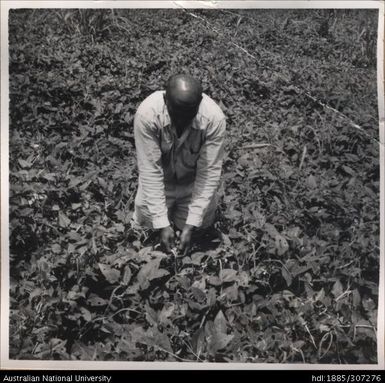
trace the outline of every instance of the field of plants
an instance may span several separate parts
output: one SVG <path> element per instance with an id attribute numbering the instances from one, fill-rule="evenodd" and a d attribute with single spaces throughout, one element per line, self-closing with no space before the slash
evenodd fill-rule
<path id="1" fill-rule="evenodd" d="M 379 158 L 376 68 L 377 10 L 300 10 L 66 9 L 18 9 L 9 13 L 10 129 L 10 359 L 223 362 L 328 363 L 347 364 L 377 363 L 377 314 L 379 266 Z M 185 71 L 201 79 L 205 92 L 220 104 L 227 118 L 226 158 L 224 162 L 222 195 L 216 224 L 223 234 L 223 243 L 207 240 L 195 243 L 189 256 L 175 258 L 154 248 L 154 237 L 131 226 L 137 176 L 132 120 L 139 103 L 154 90 L 162 89 L 169 75 Z"/>

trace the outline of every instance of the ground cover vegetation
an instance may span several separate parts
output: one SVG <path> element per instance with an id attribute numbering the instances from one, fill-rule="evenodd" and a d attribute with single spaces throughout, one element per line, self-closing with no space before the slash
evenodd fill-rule
<path id="1" fill-rule="evenodd" d="M 318 363 L 375 363 L 379 257 L 379 154 L 376 79 L 376 54 L 377 12 L 373 10 L 246 10 L 22 9 L 9 12 L 10 123 L 9 127 L 10 217 L 10 357 L 17 359 Z M 223 242 L 196 243 L 188 256 L 176 259 L 153 247 L 147 233 L 134 230 L 130 225 L 137 182 L 137 174 L 132 120 L 139 103 L 154 90 L 162 89 L 170 73 L 187 72 L 201 79 L 205 91 L 224 108 L 228 125 L 222 192 L 217 226 L 223 233 Z"/>

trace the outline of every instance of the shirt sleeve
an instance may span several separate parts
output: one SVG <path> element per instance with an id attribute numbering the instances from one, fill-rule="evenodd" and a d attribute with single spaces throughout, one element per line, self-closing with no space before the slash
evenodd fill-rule
<path id="1" fill-rule="evenodd" d="M 146 204 L 152 218 L 152 224 L 154 229 L 158 229 L 166 227 L 170 225 L 168 218 L 168 212 L 166 202 L 164 186 L 164 179 L 163 170 L 161 162 L 161 151 L 156 126 L 151 122 L 139 113 L 136 113 L 134 121 L 134 133 L 137 156 L 137 161 L 139 172 L 139 181 L 141 185 L 143 200 Z"/>
<path id="2" fill-rule="evenodd" d="M 203 218 L 212 199 L 219 186 L 224 153 L 224 142 L 226 126 L 225 118 L 212 123 L 211 127 L 207 133 L 205 142 L 202 146 L 197 164 L 197 172 L 187 218 L 186 223 L 199 228 L 202 224 Z"/>

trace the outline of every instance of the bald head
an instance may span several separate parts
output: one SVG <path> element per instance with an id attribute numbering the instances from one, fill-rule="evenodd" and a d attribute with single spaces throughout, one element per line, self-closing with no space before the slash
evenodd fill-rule
<path id="1" fill-rule="evenodd" d="M 172 102 L 176 105 L 187 106 L 195 106 L 199 104 L 201 100 L 202 96 L 202 88 L 200 82 L 194 78 L 188 75 L 184 74 L 178 74 L 170 77 L 167 83 L 166 90 L 166 96 L 168 100 Z"/>
<path id="2" fill-rule="evenodd" d="M 199 81 L 189 75 L 183 74 L 176 74 L 178 75 L 171 76 L 168 81 L 166 86 L 165 101 L 171 120 L 178 129 L 183 130 L 192 120 L 197 114 L 202 97 L 202 87 Z"/>

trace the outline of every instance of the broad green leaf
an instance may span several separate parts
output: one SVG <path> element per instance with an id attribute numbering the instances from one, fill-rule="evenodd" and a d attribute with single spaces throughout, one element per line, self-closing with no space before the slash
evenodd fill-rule
<path id="1" fill-rule="evenodd" d="M 64 228 L 68 227 L 71 223 L 71 220 L 61 211 L 59 211 L 59 216 L 58 214 L 59 220 L 59 225 Z"/>
<path id="2" fill-rule="evenodd" d="M 91 321 L 92 317 L 91 313 L 90 312 L 90 311 L 83 307 L 81 307 L 80 310 L 85 321 L 87 322 Z"/>
<path id="3" fill-rule="evenodd" d="M 226 294 L 226 298 L 230 301 L 235 301 L 238 299 L 239 295 L 239 290 L 237 285 L 235 284 L 233 284 L 223 290 L 223 294 Z"/>
<path id="4" fill-rule="evenodd" d="M 173 314 L 175 310 L 175 306 L 173 303 L 169 302 L 166 302 L 162 309 L 158 314 L 158 318 L 161 323 L 168 323 L 169 321 L 169 319 Z"/>
<path id="5" fill-rule="evenodd" d="M 50 181 L 55 181 L 56 179 L 56 173 L 47 173 L 42 176 L 42 177 L 47 180 Z"/>
<path id="6" fill-rule="evenodd" d="M 193 335 L 191 341 L 194 352 L 198 355 L 199 355 L 203 352 L 205 343 L 205 331 L 203 327 L 202 328 L 198 328 Z"/>
<path id="7" fill-rule="evenodd" d="M 27 161 L 24 160 L 19 158 L 18 161 L 18 162 L 22 168 L 26 168 L 27 169 L 31 168 L 32 164 L 31 162 Z"/>
<path id="8" fill-rule="evenodd" d="M 122 283 L 125 285 L 128 285 L 130 282 L 132 275 L 131 269 L 130 269 L 129 265 L 126 265 L 124 271 Z"/>
<path id="9" fill-rule="evenodd" d="M 206 295 L 200 288 L 194 287 L 192 285 L 191 290 L 193 294 L 195 299 L 199 302 L 205 301 L 206 297 Z"/>
<path id="10" fill-rule="evenodd" d="M 216 276 L 210 276 L 207 281 L 208 281 L 209 284 L 216 286 L 220 286 L 222 283 L 221 279 Z"/>
<path id="11" fill-rule="evenodd" d="M 88 298 L 87 303 L 92 306 L 103 306 L 107 305 L 108 302 L 104 299 L 94 294 L 90 294 L 92 295 Z"/>
<path id="12" fill-rule="evenodd" d="M 120 276 L 120 271 L 115 269 L 108 265 L 100 263 L 98 263 L 98 265 L 103 275 L 110 284 L 114 284 L 119 280 Z"/>
<path id="13" fill-rule="evenodd" d="M 191 262 L 192 264 L 200 266 L 202 262 L 202 258 L 205 257 L 206 254 L 201 252 L 196 252 L 191 255 Z"/>
<path id="14" fill-rule="evenodd" d="M 242 271 L 238 273 L 238 277 L 237 282 L 238 280 L 238 285 L 242 287 L 248 287 L 250 283 L 250 273 L 249 273 L 245 271 Z"/>
<path id="15" fill-rule="evenodd" d="M 312 175 L 309 175 L 307 179 L 306 178 L 306 183 L 309 188 L 313 189 L 317 188 L 317 182 L 316 178 Z"/>
<path id="16" fill-rule="evenodd" d="M 354 289 L 353 292 L 353 307 L 355 307 L 356 308 L 360 306 L 361 302 L 361 297 L 359 291 L 356 289 Z"/>
<path id="17" fill-rule="evenodd" d="M 148 288 L 152 280 L 160 278 L 169 275 L 168 271 L 163 269 L 159 269 L 160 261 L 161 261 L 160 257 L 155 259 L 151 260 L 146 264 L 142 267 L 137 276 L 138 281 L 140 286 L 142 290 Z"/>
<path id="18" fill-rule="evenodd" d="M 357 174 L 356 173 L 353 169 L 348 166 L 344 165 L 342 165 L 342 169 L 348 174 L 353 176 Z"/>
<path id="19" fill-rule="evenodd" d="M 219 336 L 222 334 L 226 334 L 227 332 L 227 322 L 225 317 L 222 311 L 220 310 L 217 314 L 214 320 L 214 324 L 216 332 Z"/>
<path id="20" fill-rule="evenodd" d="M 218 351 L 223 349 L 230 343 L 234 336 L 232 335 L 228 335 L 221 331 L 217 331 L 217 327 L 215 325 L 212 321 L 208 321 L 205 326 L 205 331 L 206 339 L 208 346 L 208 350 L 211 355 L 215 356 Z M 218 325 L 218 327 L 221 328 L 222 324 Z M 222 318 L 217 321 L 222 321 Z"/>
<path id="21" fill-rule="evenodd" d="M 287 240 L 281 235 L 279 234 L 275 236 L 275 245 L 277 252 L 278 255 L 281 256 L 287 252 L 289 248 L 289 246 Z"/>
<path id="22" fill-rule="evenodd" d="M 339 279 L 337 279 L 333 286 L 331 293 L 332 293 L 335 298 L 339 297 L 343 292 L 343 287 Z"/>
<path id="23" fill-rule="evenodd" d="M 222 269 L 221 271 L 220 269 L 219 277 L 222 282 L 232 282 L 237 280 L 237 270 L 231 269 Z"/>
<path id="24" fill-rule="evenodd" d="M 287 268 L 283 266 L 281 269 L 282 276 L 285 280 L 288 287 L 292 284 L 292 277 L 291 273 L 287 270 Z"/>

